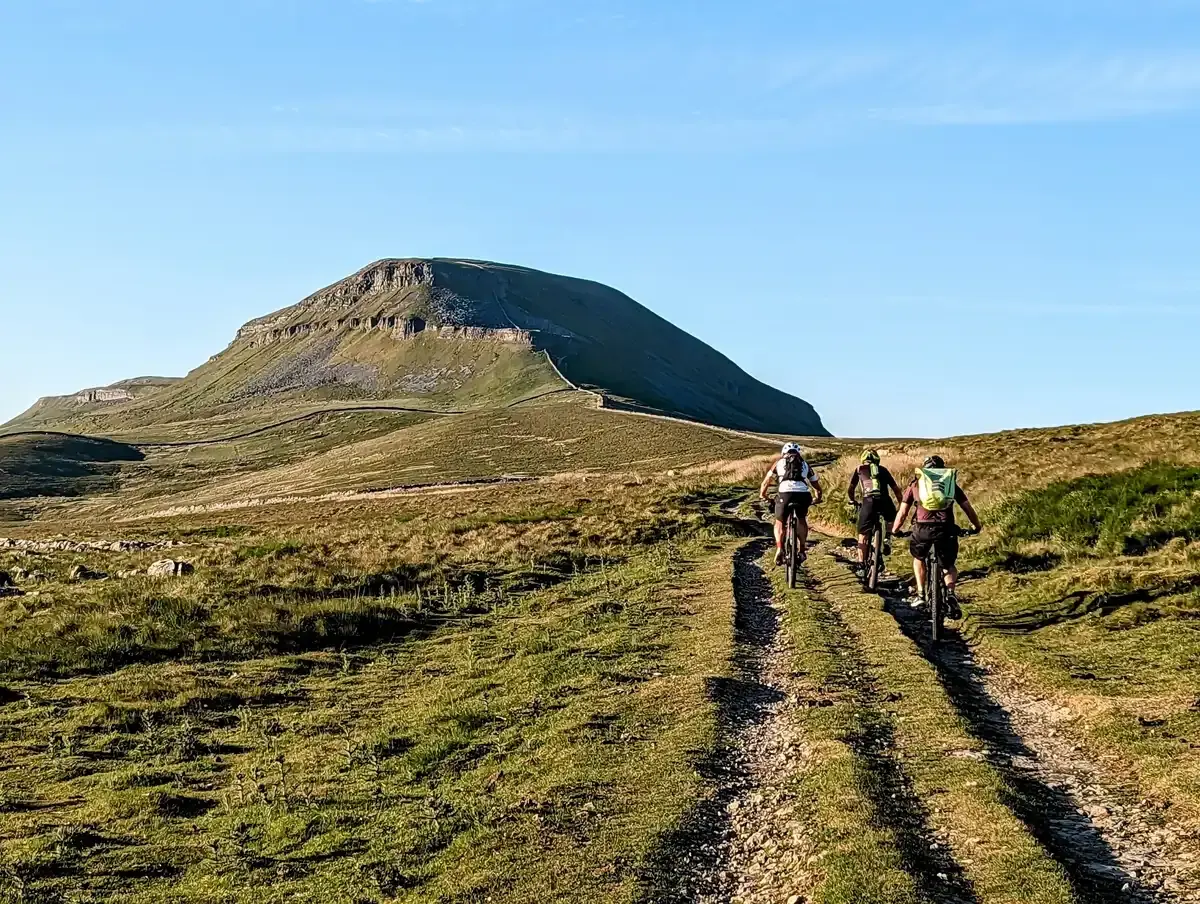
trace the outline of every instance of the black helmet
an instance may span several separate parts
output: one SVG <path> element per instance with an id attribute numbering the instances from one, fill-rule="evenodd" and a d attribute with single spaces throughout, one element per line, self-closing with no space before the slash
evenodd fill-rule
<path id="1" fill-rule="evenodd" d="M 925 459 L 923 467 L 931 469 L 940 469 L 945 468 L 945 463 L 942 457 L 938 455 L 931 455 Z"/>

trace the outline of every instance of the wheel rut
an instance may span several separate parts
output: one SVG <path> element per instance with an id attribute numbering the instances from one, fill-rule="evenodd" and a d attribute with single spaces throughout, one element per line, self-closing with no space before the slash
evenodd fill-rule
<path id="1" fill-rule="evenodd" d="M 913 881 L 920 900 L 934 902 L 977 902 L 977 897 L 961 866 L 956 862 L 943 839 L 937 836 L 930 826 L 928 809 L 915 790 L 896 747 L 894 719 L 886 707 L 886 696 L 872 673 L 859 641 L 836 608 L 823 594 L 819 581 L 810 575 L 805 586 L 823 635 L 839 666 L 827 683 L 827 690 L 852 699 L 856 707 L 856 725 L 843 739 L 861 763 L 860 782 L 870 802 L 874 826 L 891 831 L 904 868 Z"/>
<path id="2" fill-rule="evenodd" d="M 970 646 L 953 630 L 935 647 L 930 644 L 927 617 L 903 602 L 899 582 L 893 578 L 880 586 L 884 606 L 936 670 L 944 690 L 972 736 L 981 743 L 986 761 L 1002 779 L 1004 803 L 1062 868 L 1077 899 L 1088 904 L 1179 904 L 1200 899 L 1200 889 L 1181 854 L 1185 840 L 1164 825 L 1160 815 L 1111 780 L 1100 766 L 1055 727 L 1055 707 L 1024 693 L 978 662 Z M 851 564 L 846 556 L 838 556 L 848 568 Z"/>
<path id="3" fill-rule="evenodd" d="M 742 545 L 734 557 L 733 586 L 735 600 L 733 676 L 709 681 L 709 694 L 718 706 L 719 741 L 711 757 L 700 765 L 700 774 L 716 790 L 691 812 L 653 859 L 644 883 L 648 888 L 640 900 L 657 904 L 779 901 L 788 899 L 779 884 L 782 864 L 788 864 L 787 876 L 794 876 L 801 854 L 789 850 L 799 844 L 800 823 L 788 821 L 787 787 L 800 740 L 789 728 L 785 708 L 788 696 L 782 680 L 787 656 L 780 630 L 781 616 L 774 604 L 772 589 L 758 562 L 770 544 L 765 538 Z"/>
<path id="4" fill-rule="evenodd" d="M 731 678 L 712 680 L 709 690 L 719 710 L 719 740 L 715 751 L 698 770 L 715 791 L 691 811 L 681 827 L 660 846 L 643 875 L 642 904 L 769 904 L 807 900 L 799 889 L 813 887 L 810 864 L 818 859 L 818 844 L 797 810 L 797 788 L 809 755 L 798 710 L 825 704 L 832 696 L 852 701 L 857 717 L 843 740 L 861 765 L 860 786 L 870 799 L 873 823 L 890 831 L 921 900 L 941 904 L 964 904 L 978 900 L 959 865 L 929 827 L 928 813 L 915 792 L 895 749 L 892 717 L 854 635 L 822 595 L 820 581 L 807 575 L 805 589 L 820 622 L 820 634 L 838 663 L 837 672 L 815 690 L 793 671 L 792 646 L 783 625 L 783 612 L 760 562 L 771 542 L 761 539 L 748 542 L 735 555 L 733 580 L 735 599 L 735 648 Z"/>

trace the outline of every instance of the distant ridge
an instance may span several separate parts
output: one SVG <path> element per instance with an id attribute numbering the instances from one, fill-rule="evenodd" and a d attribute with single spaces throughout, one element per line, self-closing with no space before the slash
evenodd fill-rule
<path id="1" fill-rule="evenodd" d="M 373 400 L 396 400 L 438 408 L 490 407 L 562 386 L 562 381 L 606 396 L 614 406 L 658 412 L 741 430 L 819 436 L 829 435 L 811 404 L 757 381 L 723 355 L 621 293 L 598 283 L 510 265 L 476 261 L 435 258 L 380 260 L 290 306 L 251 321 L 238 330 L 230 346 L 180 380 L 129 381 L 67 397 L 44 399 L 9 425 L 23 429 L 64 423 L 73 427 L 81 414 L 131 425 L 269 407 L 279 403 Z"/>

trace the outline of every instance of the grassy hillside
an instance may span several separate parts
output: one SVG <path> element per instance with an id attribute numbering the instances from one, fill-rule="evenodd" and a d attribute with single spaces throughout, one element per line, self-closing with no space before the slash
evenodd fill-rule
<path id="1" fill-rule="evenodd" d="M 576 384 L 641 408 L 745 430 L 824 435 L 820 420 L 809 404 L 758 382 L 720 354 L 617 291 L 595 283 L 502 265 L 448 260 L 378 262 L 292 306 L 245 324 L 229 347 L 178 381 L 131 381 L 72 397 L 45 399 L 7 425 L 11 429 L 48 429 L 137 440 L 173 438 L 205 425 L 264 425 L 319 408 L 371 404 L 441 411 L 495 408 Z"/>
<path id="2" fill-rule="evenodd" d="M 0 500 L 45 496 L 79 496 L 117 488 L 117 474 L 122 464 L 141 461 L 144 457 L 138 449 L 118 442 L 72 435 L 32 433 L 0 436 Z"/>
<path id="3" fill-rule="evenodd" d="M 0 901 L 180 902 L 307 901 L 385 904 L 464 901 L 693 901 L 696 888 L 754 887 L 823 904 L 972 900 L 987 904 L 1187 901 L 1200 887 L 1200 735 L 1195 688 L 1199 685 L 1200 415 L 1163 416 L 1116 424 L 880 445 L 899 475 L 934 448 L 959 467 L 989 529 L 964 545 L 964 637 L 935 652 L 920 642 L 920 614 L 858 591 L 835 540 L 820 538 L 802 587 L 790 592 L 771 570 L 746 504 L 777 442 L 679 421 L 600 409 L 588 394 L 565 391 L 494 409 L 430 413 L 374 408 L 321 413 L 314 401 L 283 425 L 240 416 L 177 421 L 140 449 L 70 436 L 0 439 L 22 521 L 4 525 L 0 562 L 25 595 L 0 594 Z M 860 444 L 820 439 L 810 447 L 832 499 L 817 512 L 833 532 L 845 527 L 837 499 Z M 149 578 L 146 567 L 167 556 L 196 567 L 180 578 Z M 76 565 L 105 577 L 72 580 Z M 909 568 L 898 548 L 892 570 Z"/>

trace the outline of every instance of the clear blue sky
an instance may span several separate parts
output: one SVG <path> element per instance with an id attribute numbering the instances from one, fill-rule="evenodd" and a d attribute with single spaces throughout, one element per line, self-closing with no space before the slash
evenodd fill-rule
<path id="1" fill-rule="evenodd" d="M 181 374 L 224 347 L 243 321 L 283 306 L 379 257 L 433 255 L 495 259 L 596 279 L 619 288 L 724 352 L 757 377 L 810 400 L 840 435 L 932 435 L 1105 419 L 1200 406 L 1200 0 L 941 0 L 814 2 L 782 0 L 0 0 L 0 421 L 40 397 L 141 374 Z"/>

